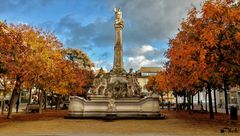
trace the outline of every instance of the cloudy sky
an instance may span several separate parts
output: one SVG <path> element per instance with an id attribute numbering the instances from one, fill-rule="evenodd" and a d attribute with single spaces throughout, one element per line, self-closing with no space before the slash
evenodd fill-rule
<path id="1" fill-rule="evenodd" d="M 86 52 L 91 59 L 95 62 L 96 67 L 103 67 L 107 69 L 111 69 L 113 61 L 113 55 L 114 39 L 115 35 L 113 23 L 114 23 L 114 7 L 120 7 L 123 13 L 123 18 L 125 22 L 125 26 L 123 30 L 124 62 L 125 68 L 129 70 L 130 66 L 136 70 L 143 66 L 161 66 L 166 60 L 164 53 L 168 47 L 168 39 L 174 37 L 182 19 L 186 17 L 188 10 L 194 6 L 196 7 L 200 7 L 202 0 L 0 0 L 0 20 L 5 21 L 8 23 L 25 23 L 34 26 L 40 27 L 48 31 L 54 32 L 65 47 L 78 48 Z"/>

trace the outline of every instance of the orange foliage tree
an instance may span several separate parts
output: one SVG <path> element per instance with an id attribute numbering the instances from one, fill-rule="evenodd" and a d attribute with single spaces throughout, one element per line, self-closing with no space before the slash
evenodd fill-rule
<path id="1" fill-rule="evenodd" d="M 23 82 L 23 80 L 27 74 L 27 64 L 26 62 L 28 54 L 30 49 L 28 45 L 24 44 L 21 33 L 17 31 L 3 23 L 1 23 L 0 31 L 1 33 L 0 38 L 1 36 L 0 44 L 1 64 L 2 62 L 4 68 L 7 70 L 5 76 L 8 76 L 9 79 L 13 79 L 14 81 L 14 85 L 10 102 L 10 106 L 9 111 L 8 118 L 11 118 L 12 109 L 14 102 L 15 97 L 18 95 L 20 87 Z"/>
<path id="2" fill-rule="evenodd" d="M 15 38 L 13 33 L 11 33 L 12 29 L 11 31 L 10 29 L 5 23 L 1 22 L 0 23 L 0 47 L 1 51 L 0 58 L 0 86 L 2 87 L 1 91 L 3 95 L 2 100 L 2 109 L 1 113 L 4 114 L 5 108 L 5 99 L 7 94 L 10 93 L 12 88 L 14 84 L 14 80 L 12 80 L 9 76 L 7 69 L 8 68 L 4 65 L 7 60 L 6 56 L 5 55 L 7 54 L 2 54 L 4 50 L 5 50 L 12 46 L 14 38 Z M 8 42 L 5 42 L 6 41 Z"/>
<path id="3" fill-rule="evenodd" d="M 208 92 L 210 118 L 214 118 L 211 93 L 213 86 L 217 85 L 222 86 L 223 84 L 226 91 L 226 83 L 239 84 L 238 78 L 240 73 L 239 61 L 240 54 L 239 50 L 240 46 L 240 40 L 239 35 L 240 23 L 239 12 L 240 14 L 239 2 L 235 3 L 231 0 L 209 0 L 204 3 L 201 10 L 199 12 L 194 8 L 190 11 L 186 20 L 181 23 L 181 27 L 176 37 L 170 40 L 170 47 L 167 53 L 168 59 L 169 57 L 168 73 L 170 73 L 172 87 L 177 90 L 186 89 L 190 92 L 194 92 L 200 86 L 204 85 Z"/>
<path id="4" fill-rule="evenodd" d="M 145 84 L 145 88 L 151 93 L 155 93 L 154 92 L 159 94 L 161 96 L 162 102 L 162 106 L 165 106 L 163 105 L 164 99 L 163 100 L 164 93 L 168 93 L 170 90 L 169 86 L 166 71 L 161 71 L 155 76 L 150 76 L 148 77 L 148 81 L 146 85 Z"/>
<path id="5" fill-rule="evenodd" d="M 146 85 L 145 86 L 145 87 L 148 91 L 150 94 L 150 95 L 155 92 L 157 92 L 158 84 L 156 80 L 156 76 L 148 76 L 148 81 Z"/>
<path id="6" fill-rule="evenodd" d="M 39 112 L 41 113 L 42 98 L 43 92 L 49 91 L 53 91 L 59 94 L 66 94 L 76 92 L 83 92 L 84 88 L 85 90 L 91 85 L 92 77 L 92 72 L 81 67 L 70 61 L 66 60 L 64 52 L 62 45 L 54 35 L 53 33 L 48 33 L 40 29 L 36 28 L 26 25 L 7 25 L 1 22 L 0 25 L 0 60 L 1 68 L 0 79 L 6 79 L 13 87 L 9 90 L 12 90 L 12 96 L 10 102 L 10 106 L 8 114 L 8 118 L 12 118 L 12 109 L 14 105 L 16 99 L 19 94 L 20 88 L 37 88 L 40 92 L 40 101 Z M 13 82 L 9 82 L 11 80 Z"/>
<path id="7" fill-rule="evenodd" d="M 63 54 L 64 52 L 65 59 L 68 63 L 68 65 L 72 68 L 70 68 L 72 72 L 71 71 L 72 81 L 68 83 L 69 94 L 72 95 L 76 95 L 85 97 L 87 93 L 87 92 L 92 85 L 93 81 L 94 75 L 91 69 L 94 65 L 91 61 L 89 57 L 82 51 L 78 49 L 68 48 L 66 49 L 64 49 Z"/>
<path id="8" fill-rule="evenodd" d="M 30 52 L 27 59 L 27 64 L 29 65 L 27 71 L 28 73 L 25 80 L 25 83 L 31 87 L 35 87 L 39 91 L 40 101 L 39 105 L 42 105 L 42 97 L 49 89 L 51 84 L 49 84 L 50 80 L 54 80 L 54 79 L 50 77 L 54 77 L 54 74 L 58 68 L 56 64 L 57 62 L 62 60 L 63 59 L 62 50 L 62 45 L 52 33 L 47 33 L 37 28 L 34 28 L 30 26 L 24 25 L 19 25 L 14 28 L 16 29 L 22 33 L 22 36 L 25 44 L 29 45 L 31 48 Z M 42 113 L 42 106 L 39 106 L 39 113 Z"/>

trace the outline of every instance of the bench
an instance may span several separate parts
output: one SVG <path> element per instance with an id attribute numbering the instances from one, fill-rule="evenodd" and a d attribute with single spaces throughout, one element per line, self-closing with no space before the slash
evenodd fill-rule
<path id="1" fill-rule="evenodd" d="M 39 104 L 28 104 L 26 108 L 26 112 L 30 112 L 34 113 L 35 112 L 39 112 Z"/>

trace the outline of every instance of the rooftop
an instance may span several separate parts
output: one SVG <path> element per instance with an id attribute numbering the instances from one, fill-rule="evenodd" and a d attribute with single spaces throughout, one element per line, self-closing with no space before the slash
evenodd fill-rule
<path id="1" fill-rule="evenodd" d="M 163 68 L 159 67 L 141 67 L 139 70 L 139 72 L 144 73 L 157 73 L 163 70 Z"/>

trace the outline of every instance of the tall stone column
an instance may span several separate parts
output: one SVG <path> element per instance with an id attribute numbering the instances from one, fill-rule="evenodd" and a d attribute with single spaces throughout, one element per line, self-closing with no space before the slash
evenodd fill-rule
<path id="1" fill-rule="evenodd" d="M 115 25 L 114 23 L 115 31 L 115 39 L 114 54 L 114 58 L 113 71 L 116 73 L 122 73 L 126 70 L 124 70 L 123 57 L 123 53 L 122 36 L 122 30 L 124 26 L 124 23 L 122 17 L 122 13 L 119 7 L 118 9 L 114 9 L 115 13 Z"/>

